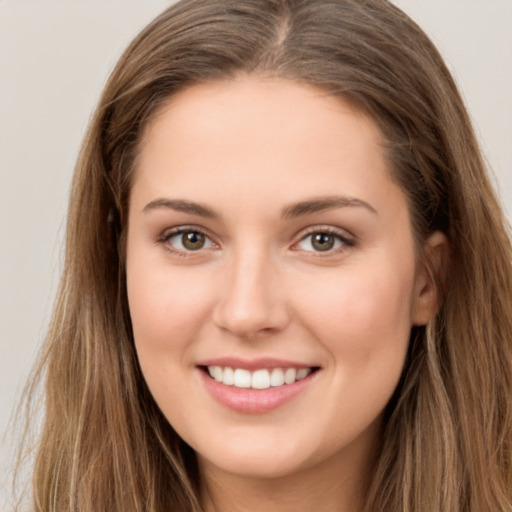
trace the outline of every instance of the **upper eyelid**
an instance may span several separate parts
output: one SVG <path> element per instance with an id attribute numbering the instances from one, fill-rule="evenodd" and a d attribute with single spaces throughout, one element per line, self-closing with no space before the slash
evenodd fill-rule
<path id="1" fill-rule="evenodd" d="M 334 235 L 339 237 L 344 240 L 348 241 L 357 242 L 357 237 L 346 229 L 338 228 L 333 226 L 325 225 L 316 225 L 300 230 L 294 237 L 296 243 L 300 241 L 306 237 L 315 233 L 326 233 Z"/>
<path id="2" fill-rule="evenodd" d="M 193 232 L 197 232 L 202 234 L 213 240 L 211 233 L 206 229 L 199 226 L 193 225 L 182 225 L 170 228 L 163 230 L 160 236 L 166 238 L 177 235 L 181 233 L 190 231 Z"/>

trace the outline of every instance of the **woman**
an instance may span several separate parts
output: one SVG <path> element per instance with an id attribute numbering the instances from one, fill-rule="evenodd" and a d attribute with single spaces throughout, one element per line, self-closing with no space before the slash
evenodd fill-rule
<path id="1" fill-rule="evenodd" d="M 108 82 L 85 141 L 77 167 L 70 204 L 65 271 L 40 371 L 46 378 L 46 414 L 34 472 L 35 510 L 279 510 L 454 511 L 511 510 L 511 249 L 503 217 L 487 178 L 470 122 L 450 74 L 430 41 L 405 14 L 383 0 L 243 0 L 180 1 L 149 25 L 128 48 Z"/>

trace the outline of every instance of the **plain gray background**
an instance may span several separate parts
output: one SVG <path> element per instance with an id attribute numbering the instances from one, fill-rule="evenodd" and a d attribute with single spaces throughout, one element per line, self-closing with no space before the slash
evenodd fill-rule
<path id="1" fill-rule="evenodd" d="M 67 198 L 71 175 L 80 142 L 103 85 L 118 56 L 136 33 L 171 1 L 164 0 L 0 0 L 0 510 L 7 511 L 8 479 L 13 442 L 8 421 L 31 367 L 47 325 L 61 267 Z M 485 154 L 496 176 L 495 183 L 508 214 L 512 218 L 512 0 L 394 0 L 397 4 L 413 17 L 434 40 L 450 66 L 466 100 Z"/>

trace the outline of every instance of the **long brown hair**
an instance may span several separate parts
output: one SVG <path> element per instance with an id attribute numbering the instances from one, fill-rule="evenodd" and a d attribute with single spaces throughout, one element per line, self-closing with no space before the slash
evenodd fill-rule
<path id="1" fill-rule="evenodd" d="M 31 396 L 40 380 L 45 379 L 45 416 L 35 458 L 33 495 L 36 511 L 199 511 L 198 476 L 193 451 L 180 440 L 159 410 L 145 385 L 135 354 L 126 295 L 123 254 L 131 176 L 144 127 L 171 95 L 193 83 L 232 78 L 241 73 L 267 75 L 311 84 L 350 102 L 377 121 L 387 141 L 386 150 L 395 178 L 408 198 L 416 238 L 420 243 L 434 230 L 444 231 L 450 242 L 450 264 L 438 278 L 442 303 L 436 317 L 428 326 L 414 329 L 401 382 L 387 409 L 381 449 L 367 500 L 368 512 L 475 512 L 512 510 L 512 251 L 503 215 L 490 185 L 470 121 L 453 80 L 434 46 L 413 21 L 386 0 L 181 0 L 153 21 L 129 46 L 110 77 L 85 138 L 74 176 L 69 209 L 64 273 L 43 353 L 33 378 Z"/>

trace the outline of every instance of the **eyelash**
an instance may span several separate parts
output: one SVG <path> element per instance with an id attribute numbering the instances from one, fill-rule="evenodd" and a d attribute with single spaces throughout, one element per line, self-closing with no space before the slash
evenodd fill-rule
<path id="1" fill-rule="evenodd" d="M 304 242 L 307 238 L 317 234 L 328 235 L 333 237 L 341 243 L 341 247 L 329 249 L 324 252 L 322 251 L 304 251 L 314 254 L 315 257 L 326 257 L 345 252 L 349 248 L 356 246 L 356 239 L 349 237 L 345 234 L 346 233 L 329 226 L 315 226 L 306 230 L 306 232 L 301 234 L 301 237 L 299 241 L 293 244 L 293 247 L 297 247 L 300 243 Z M 298 248 L 293 250 L 299 250 Z"/>
<path id="2" fill-rule="evenodd" d="M 189 257 L 194 255 L 194 253 L 199 253 L 204 248 L 201 248 L 196 251 L 179 249 L 174 247 L 169 241 L 171 238 L 188 233 L 196 233 L 203 236 L 213 245 L 217 246 L 217 244 L 213 241 L 206 231 L 197 226 L 188 225 L 186 226 L 182 226 L 165 232 L 156 239 L 157 243 L 162 245 L 164 249 L 173 254 L 182 257 Z"/>
<path id="3" fill-rule="evenodd" d="M 334 248 L 323 251 L 305 251 L 313 254 L 318 257 L 325 257 L 342 252 L 356 245 L 356 241 L 352 238 L 350 238 L 336 229 L 328 226 L 316 226 L 308 229 L 301 236 L 299 240 L 292 245 L 292 250 L 299 251 L 296 247 L 310 237 L 316 234 L 328 235 L 334 237 L 337 241 L 341 243 L 341 247 Z M 181 257 L 189 257 L 205 249 L 200 247 L 197 251 L 179 249 L 170 244 L 169 240 L 174 237 L 188 233 L 197 233 L 203 236 L 214 246 L 218 246 L 211 238 L 205 230 L 197 226 L 189 225 L 176 228 L 165 232 L 157 238 L 156 242 L 164 247 L 167 251 L 172 253 Z"/>

